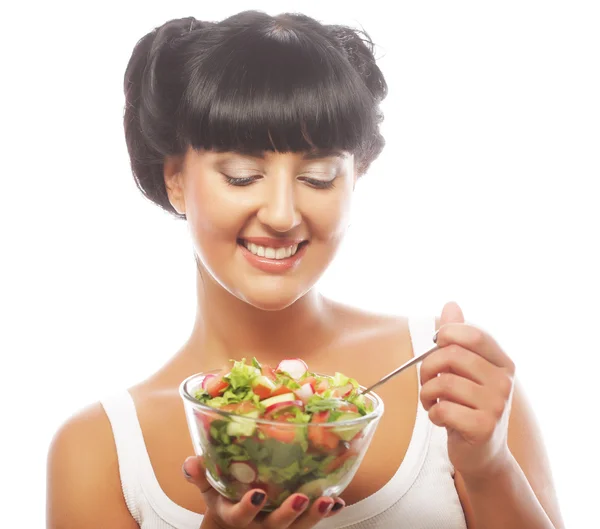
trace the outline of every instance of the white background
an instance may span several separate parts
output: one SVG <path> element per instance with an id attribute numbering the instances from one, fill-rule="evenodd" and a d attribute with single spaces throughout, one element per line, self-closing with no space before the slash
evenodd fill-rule
<path id="1" fill-rule="evenodd" d="M 540 421 L 551 460 L 564 517 L 569 527 L 590 527 L 597 522 L 599 459 L 597 446 L 600 291 L 598 178 L 600 174 L 600 19 L 596 2 L 402 2 L 395 6 L 381 2 L 155 2 L 127 1 L 112 5 L 83 2 L 23 3 L 19 13 L 2 8 L 2 145 L 0 319 L 0 368 L 2 527 L 43 527 L 44 521 L 46 451 L 54 431 L 71 414 L 105 394 L 136 382 L 160 366 L 187 337 L 194 315 L 194 267 L 185 226 L 146 201 L 136 189 L 129 168 L 122 128 L 124 70 L 136 40 L 169 18 L 189 16 L 214 21 L 244 9 L 257 8 L 269 12 L 300 11 L 326 22 L 363 26 L 378 45 L 377 54 L 391 91 L 384 105 L 387 148 L 358 187 L 352 224 L 346 244 L 320 287 L 332 297 L 373 310 L 407 314 L 437 314 L 447 299 L 460 302 L 468 320 L 490 330 L 514 359 Z"/>

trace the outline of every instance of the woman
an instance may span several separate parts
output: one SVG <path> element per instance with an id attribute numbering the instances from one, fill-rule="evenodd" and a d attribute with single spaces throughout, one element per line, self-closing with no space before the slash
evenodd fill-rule
<path id="1" fill-rule="evenodd" d="M 393 528 L 546 529 L 563 527 L 542 443 L 531 412 L 515 380 L 513 362 L 488 334 L 465 322 L 458 305 L 447 303 L 439 320 L 418 321 L 369 313 L 325 299 L 313 287 L 334 257 L 346 230 L 354 186 L 383 148 L 379 105 L 386 95 L 387 85 L 373 57 L 373 46 L 367 35 L 342 26 L 325 26 L 306 16 L 244 12 L 218 23 L 204 23 L 191 18 L 169 21 L 138 41 L 125 74 L 125 134 L 135 181 L 146 197 L 188 224 L 197 263 L 197 317 L 189 339 L 164 367 L 148 379 L 75 415 L 57 432 L 48 457 L 48 526 L 52 528 L 222 528 L 251 527 L 305 529 L 311 527 Z M 177 386 L 188 375 L 222 366 L 231 358 L 256 357 L 270 365 L 287 356 L 301 357 L 318 373 L 340 371 L 367 384 L 431 346 L 434 340 L 441 347 L 420 366 L 380 387 L 386 410 L 367 454 L 351 484 L 339 498 L 320 498 L 311 504 L 301 493 L 290 496 L 280 508 L 266 516 L 259 512 L 266 499 L 262 489 L 250 490 L 237 505 L 225 500 L 206 481 L 201 461 L 194 457 Z"/>

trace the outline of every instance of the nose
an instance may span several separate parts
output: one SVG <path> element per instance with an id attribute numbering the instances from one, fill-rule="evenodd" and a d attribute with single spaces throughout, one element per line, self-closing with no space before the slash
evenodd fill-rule
<path id="1" fill-rule="evenodd" d="M 293 182 L 291 182 L 288 175 L 278 175 L 282 178 L 272 178 L 265 187 L 265 192 L 261 206 L 258 211 L 257 215 L 259 222 L 277 232 L 288 232 L 292 230 L 301 223 L 301 216 L 297 207 Z"/>

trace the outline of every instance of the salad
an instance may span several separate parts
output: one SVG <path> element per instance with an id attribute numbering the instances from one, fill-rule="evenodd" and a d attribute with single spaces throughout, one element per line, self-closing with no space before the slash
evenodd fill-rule
<path id="1" fill-rule="evenodd" d="M 346 487 L 363 456 L 377 421 L 364 418 L 374 410 L 374 400 L 359 394 L 360 387 L 357 381 L 340 373 L 330 377 L 311 372 L 301 359 L 285 359 L 275 368 L 260 363 L 254 357 L 249 364 L 245 359 L 234 361 L 230 370 L 217 375 L 206 375 L 193 395 L 197 402 L 226 413 L 212 413 L 204 408 L 195 408 L 194 413 L 208 472 L 215 482 L 223 484 L 225 494 L 232 499 L 238 499 L 250 488 L 261 488 L 267 493 L 271 507 L 279 506 L 291 493 L 300 492 L 314 499 L 344 481 Z"/>

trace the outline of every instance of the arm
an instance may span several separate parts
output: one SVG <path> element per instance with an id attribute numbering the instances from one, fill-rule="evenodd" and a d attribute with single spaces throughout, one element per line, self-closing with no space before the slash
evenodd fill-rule
<path id="1" fill-rule="evenodd" d="M 47 472 L 47 529 L 68 529 L 117 527 L 121 529 L 139 529 L 138 525 L 131 516 L 125 503 L 121 488 L 116 452 L 110 424 L 100 404 L 96 404 L 82 411 L 67 421 L 54 436 L 49 450 Z"/>
<path id="2" fill-rule="evenodd" d="M 541 435 L 532 410 L 518 381 L 514 392 L 508 432 L 508 445 L 512 456 L 505 467 L 499 469 L 498 473 L 486 480 L 466 480 L 457 472 L 455 476 L 456 488 L 464 508 L 469 529 L 504 529 L 508 527 L 515 529 L 564 529 L 565 525 L 562 519 L 556 493 L 554 489 L 550 467 Z"/>

